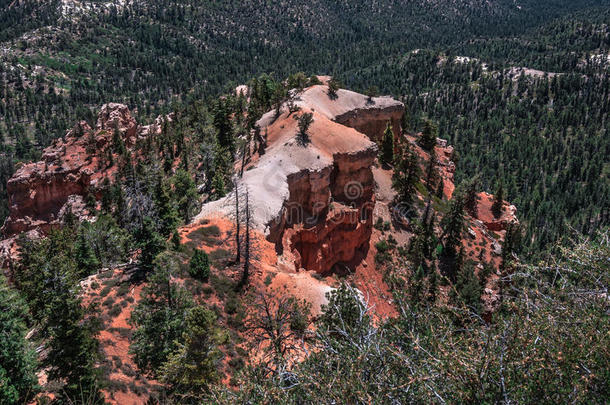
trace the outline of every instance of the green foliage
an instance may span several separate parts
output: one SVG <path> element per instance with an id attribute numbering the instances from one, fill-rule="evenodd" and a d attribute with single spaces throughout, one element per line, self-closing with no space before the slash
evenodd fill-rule
<path id="1" fill-rule="evenodd" d="M 212 180 L 212 189 L 213 191 L 212 196 L 215 200 L 223 197 L 227 194 L 226 193 L 224 178 L 223 174 L 219 171 L 216 171 Z"/>
<path id="2" fill-rule="evenodd" d="M 458 192 L 464 193 L 464 207 L 467 212 L 472 216 L 476 218 L 478 214 L 477 208 L 478 198 L 477 194 L 480 190 L 480 178 L 478 175 L 471 178 L 472 179 L 465 180 L 464 184 L 460 184 L 461 188 Z"/>
<path id="3" fill-rule="evenodd" d="M 366 89 L 365 94 L 367 97 L 367 102 L 372 103 L 373 101 L 374 103 L 373 98 L 377 96 L 379 92 L 379 88 L 378 90 L 377 86 L 371 86 Z"/>
<path id="4" fill-rule="evenodd" d="M 43 362 L 43 366 L 49 367 L 48 376 L 50 380 L 65 381 L 60 397 L 71 398 L 80 398 L 82 395 L 95 398 L 94 403 L 102 403 L 101 395 L 98 390 L 98 384 L 99 374 L 95 368 L 98 355 L 98 342 L 95 336 L 100 329 L 97 320 L 88 316 L 74 283 L 68 276 L 73 272 L 63 264 L 57 261 L 52 261 L 48 282 L 45 286 L 46 311 L 43 320 L 43 332 L 47 339 L 46 343 L 47 355 Z"/>
<path id="5" fill-rule="evenodd" d="M 481 298 L 482 288 L 479 281 L 475 275 L 474 270 L 474 266 L 471 261 L 465 262 L 463 257 L 464 253 L 460 251 L 456 260 L 456 282 L 454 286 L 455 290 L 452 290 L 451 296 L 455 303 L 465 305 L 468 309 L 477 314 L 481 312 Z"/>
<path id="6" fill-rule="evenodd" d="M 366 334 L 371 324 L 371 319 L 365 304 L 362 299 L 354 289 L 344 283 L 342 283 L 337 289 L 327 294 L 328 303 L 322 307 L 322 314 L 317 322 L 317 326 L 321 332 L 326 334 L 332 346 L 336 348 L 346 349 L 350 349 L 349 339 L 366 339 Z"/>
<path id="7" fill-rule="evenodd" d="M 375 244 L 375 249 L 376 247 L 377 252 L 375 256 L 375 262 L 380 265 L 386 264 L 391 261 L 391 253 L 390 255 L 391 245 L 385 240 L 381 240 Z"/>
<path id="8" fill-rule="evenodd" d="M 210 263 L 208 255 L 204 251 L 200 250 L 196 250 L 191 258 L 189 265 L 189 273 L 192 277 L 202 281 L 207 281 L 209 277 L 210 273 Z"/>
<path id="9" fill-rule="evenodd" d="M 177 260 L 170 252 L 163 252 L 156 257 L 154 263 L 154 270 L 148 278 L 148 282 L 142 293 L 141 298 L 131 315 L 130 323 L 136 328 L 134 332 L 130 346 L 130 351 L 133 355 L 136 364 L 141 370 L 155 376 L 160 368 L 177 348 L 177 342 L 181 337 L 185 327 L 185 316 L 187 312 L 193 305 L 186 291 L 172 280 L 172 275 L 178 272 Z"/>
<path id="10" fill-rule="evenodd" d="M 391 124 L 388 121 L 382 140 L 380 151 L 380 159 L 381 163 L 385 166 L 391 166 L 394 162 L 394 135 Z"/>
<path id="11" fill-rule="evenodd" d="M 91 398 L 95 402 L 101 399 L 98 387 L 99 374 L 96 368 L 98 352 L 98 343 L 95 337 L 99 329 L 99 323 L 92 313 L 92 309 L 83 306 L 78 283 L 83 271 L 77 265 L 77 252 L 74 229 L 67 227 L 61 230 L 52 232 L 47 238 L 34 241 L 22 240 L 21 258 L 17 272 L 15 281 L 27 302 L 31 313 L 39 328 L 44 341 L 46 356 L 42 364 L 48 371 L 49 380 L 58 382 L 64 386 L 59 396 L 65 400 L 83 395 Z"/>
<path id="12" fill-rule="evenodd" d="M 165 237 L 169 237 L 170 234 L 174 232 L 179 222 L 179 216 L 173 200 L 171 196 L 172 194 L 169 184 L 159 177 L 155 189 L 154 200 L 157 207 L 158 215 L 161 223 L 159 232 Z M 174 195 L 181 195 L 176 191 Z"/>
<path id="13" fill-rule="evenodd" d="M 437 128 L 435 124 L 428 120 L 425 120 L 424 127 L 422 133 L 418 140 L 418 144 L 425 150 L 430 151 L 434 148 L 436 144 L 437 132 Z"/>
<path id="14" fill-rule="evenodd" d="M 456 174 L 468 178 L 480 170 L 487 189 L 498 172 L 506 179 L 506 191 L 528 225 L 526 240 L 535 247 L 545 246 L 563 233 L 564 222 L 556 219 L 561 211 L 568 224 L 580 229 L 597 227 L 599 215 L 606 207 L 607 186 L 596 180 L 608 177 L 602 159 L 607 153 L 605 111 L 608 87 L 607 69 L 593 57 L 608 54 L 608 10 L 598 1 L 525 0 L 516 7 L 510 2 L 484 6 L 472 2 L 449 8 L 447 0 L 435 2 L 415 1 L 396 6 L 394 0 L 348 4 L 323 0 L 304 10 L 300 0 L 291 0 L 282 5 L 271 2 L 214 2 L 201 8 L 180 0 L 152 0 L 145 7 L 136 2 L 106 7 L 95 1 L 88 13 L 75 12 L 63 19 L 58 2 L 21 2 L 0 9 L 1 38 L 8 50 L 1 58 L 3 102 L 0 106 L 2 150 L 1 181 L 13 174 L 15 161 L 38 159 L 40 150 L 81 119 L 95 127 L 94 110 L 111 99 L 137 108 L 140 122 L 227 91 L 231 83 L 249 83 L 255 103 L 248 121 L 271 108 L 273 95 L 282 83 L 274 77 L 286 77 L 298 70 L 310 73 L 333 73 L 354 90 L 377 86 L 381 93 L 403 98 L 411 116 L 404 128 L 419 128 L 424 115 L 434 120 L 464 158 Z M 242 100 L 232 96 L 217 108 L 193 108 L 208 118 L 192 122 L 194 130 L 181 133 L 197 141 L 196 147 L 210 144 L 209 133 L 227 147 L 232 162 L 236 127 L 229 118 Z M 514 66 L 524 66 L 565 75 L 515 78 L 508 69 Z M 0 182 L 0 220 L 9 213 L 4 181 Z M 299 89 L 303 84 L 303 74 L 298 74 L 288 82 Z M 162 153 L 165 161 L 172 162 L 172 153 Z M 471 60 L 456 59 L 456 55 L 470 56 Z M 527 167 L 514 162 L 530 161 Z M 586 167 L 580 171 L 580 158 Z"/>
<path id="15" fill-rule="evenodd" d="M 328 82 L 328 94 L 329 98 L 333 100 L 338 98 L 338 96 L 337 91 L 338 91 L 340 87 L 340 83 L 339 82 L 335 77 L 331 77 L 331 78 Z"/>
<path id="16" fill-rule="evenodd" d="M 182 214 L 182 218 L 185 223 L 189 222 L 192 216 L 193 211 L 196 207 L 198 196 L 196 187 L 194 181 L 186 171 L 180 169 L 176 173 L 173 179 L 174 191 L 178 197 L 177 200 L 177 205 L 180 213 Z"/>
<path id="17" fill-rule="evenodd" d="M 419 181 L 419 176 L 420 170 L 417 155 L 410 149 L 408 142 L 405 146 L 404 152 L 398 161 L 392 178 L 392 187 L 397 191 L 399 201 L 408 205 L 412 203 L 415 197 L 416 191 L 416 185 Z"/>
<path id="18" fill-rule="evenodd" d="M 491 210 L 494 216 L 497 218 L 501 216 L 504 200 L 504 196 L 503 185 L 501 181 L 498 184 L 498 185 L 497 189 L 494 195 L 494 200 L 492 205 Z"/>
<path id="19" fill-rule="evenodd" d="M 465 197 L 463 192 L 456 192 L 449 203 L 449 211 L 443 218 L 440 225 L 443 230 L 444 254 L 447 256 L 456 256 L 458 246 L 460 246 L 462 238 L 461 236 L 465 226 L 464 219 L 464 205 Z"/>
<path id="20" fill-rule="evenodd" d="M 84 257 L 93 253 L 93 257 L 89 257 L 85 262 L 90 261 L 91 269 L 97 270 L 101 267 L 108 267 L 125 261 L 132 246 L 132 239 L 126 230 L 120 227 L 112 216 L 103 214 L 98 216 L 96 222 L 85 222 L 80 224 L 79 235 L 79 239 L 77 242 L 77 251 L 79 244 L 83 244 L 80 249 L 86 253 Z M 91 266 L 97 262 L 97 267 Z M 88 249 L 85 245 L 89 245 Z"/>
<path id="21" fill-rule="evenodd" d="M 374 324 L 368 315 L 370 308 L 354 290 L 344 285 L 332 292 L 320 318 L 312 345 L 316 347 L 305 360 L 287 371 L 284 378 L 271 377 L 260 368 L 250 368 L 237 380 L 240 388 L 237 392 L 219 386 L 209 397 L 220 403 L 299 403 L 366 403 L 372 399 L 380 403 L 438 403 L 447 402 L 470 403 L 566 403 L 601 403 L 610 391 L 608 364 L 610 337 L 600 331 L 608 329 L 607 300 L 603 294 L 608 289 L 610 248 L 607 230 L 594 241 L 578 240 L 575 244 L 561 248 L 561 254 L 538 266 L 523 266 L 512 279 L 512 292 L 502 296 L 503 305 L 488 324 L 472 314 L 472 310 L 461 305 L 449 308 L 421 305 L 414 310 L 403 290 L 394 289 L 394 300 L 399 310 L 396 317 Z M 470 276 L 464 272 L 462 288 L 475 287 Z M 457 324 L 451 320 L 457 316 L 469 321 Z"/>
<path id="22" fill-rule="evenodd" d="M 166 246 L 166 243 L 163 237 L 157 232 L 156 227 L 151 218 L 147 217 L 144 220 L 143 227 L 135 234 L 135 240 L 141 249 L 140 258 L 140 266 L 145 270 L 151 270 L 153 267 L 153 262 L 158 254 L 164 250 Z"/>
<path id="23" fill-rule="evenodd" d="M 221 342 L 222 334 L 217 325 L 216 314 L 202 306 L 195 306 L 187 311 L 184 329 L 176 348 L 169 356 L 167 362 L 163 364 L 160 373 L 161 380 L 168 385 L 173 398 L 192 401 L 197 398 L 201 398 L 204 393 L 208 392 L 210 386 L 217 382 L 220 378 L 219 369 L 222 354 L 217 347 Z"/>
<path id="24" fill-rule="evenodd" d="M 299 116 L 295 116 L 295 118 L 298 122 L 298 126 L 299 130 L 297 136 L 297 141 L 301 146 L 305 146 L 310 143 L 310 136 L 308 132 L 310 127 L 314 120 L 313 117 L 313 113 L 304 113 Z"/>
<path id="25" fill-rule="evenodd" d="M 27 306 L 19 294 L 8 286 L 5 277 L 0 274 L 0 404 L 14 404 L 27 403 L 36 392 L 37 387 L 36 368 L 36 356 L 31 343 L 26 340 L 28 315 Z"/>
<path id="26" fill-rule="evenodd" d="M 83 230 L 80 231 L 76 243 L 75 251 L 76 261 L 77 265 L 82 276 L 87 276 L 92 274 L 99 269 L 100 263 L 95 254 L 93 249 L 91 245 L 87 239 Z"/>

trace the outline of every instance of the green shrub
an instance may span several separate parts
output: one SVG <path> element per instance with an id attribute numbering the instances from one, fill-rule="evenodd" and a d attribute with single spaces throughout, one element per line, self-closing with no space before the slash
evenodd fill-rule
<path id="1" fill-rule="evenodd" d="M 189 274 L 194 278 L 198 280 L 207 281 L 209 277 L 210 273 L 210 263 L 208 255 L 204 251 L 200 250 L 196 250 L 192 257 L 190 261 L 189 270 Z"/>

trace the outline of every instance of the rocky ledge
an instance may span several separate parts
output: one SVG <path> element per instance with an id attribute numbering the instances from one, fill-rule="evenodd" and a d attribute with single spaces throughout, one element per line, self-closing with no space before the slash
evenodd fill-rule
<path id="1" fill-rule="evenodd" d="M 19 167 L 7 184 L 7 190 L 9 201 L 9 214 L 2 228 L 3 236 L 9 237 L 19 233 L 34 230 L 39 230 L 45 233 L 60 222 L 63 215 L 69 211 L 82 218 L 88 215 L 84 200 L 90 193 L 96 198 L 95 191 L 106 177 L 113 181 L 117 166 L 107 162 L 104 156 L 115 153 L 111 149 L 116 131 L 128 150 L 134 147 L 139 137 L 144 137 L 161 131 L 161 124 L 160 120 L 149 126 L 138 125 L 126 105 L 111 103 L 103 106 L 100 111 L 94 129 L 85 121 L 78 122 L 62 139 L 56 140 L 52 145 L 43 150 L 42 161 L 25 164 Z"/>
<path id="2" fill-rule="evenodd" d="M 380 139 L 388 123 L 392 123 L 396 132 L 400 132 L 400 119 L 404 109 L 402 103 L 389 98 L 369 98 L 363 95 L 345 90 L 339 90 L 335 98 L 329 98 L 327 86 L 319 85 L 308 88 L 295 99 L 300 110 L 293 113 L 283 110 L 278 118 L 273 111 L 267 114 L 258 122 L 267 135 L 268 147 L 265 154 L 258 157 L 240 181 L 242 187 L 248 187 L 255 226 L 265 233 L 268 240 L 274 243 L 283 263 L 288 263 L 294 270 L 305 269 L 323 274 L 330 272 L 335 265 L 352 261 L 368 249 L 373 223 L 372 211 L 374 207 L 374 181 L 372 169 L 378 150 L 374 140 Z M 234 202 L 234 195 L 203 206 L 200 218 L 215 215 L 230 215 Z M 307 145 L 297 143 L 298 126 L 295 117 L 312 112 L 314 121 L 308 131 L 310 139 Z"/>

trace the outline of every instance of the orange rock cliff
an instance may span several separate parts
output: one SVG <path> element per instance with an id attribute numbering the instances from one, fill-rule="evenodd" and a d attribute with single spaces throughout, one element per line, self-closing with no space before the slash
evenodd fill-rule
<path id="1" fill-rule="evenodd" d="M 379 142 L 388 123 L 400 141 L 410 143 L 424 165 L 431 155 L 418 147 L 413 136 L 401 134 L 400 122 L 404 107 L 402 103 L 389 97 L 372 98 L 347 90 L 339 90 L 336 97 L 329 97 L 327 85 L 315 85 L 296 95 L 295 101 L 300 110 L 292 113 L 284 105 L 278 118 L 272 110 L 257 122 L 267 135 L 267 148 L 264 154 L 253 159 L 239 183 L 249 191 L 253 225 L 275 249 L 274 261 L 266 264 L 288 274 L 303 272 L 324 276 L 347 271 L 353 275 L 355 281 L 363 280 L 362 289 L 369 291 L 372 298 L 387 306 L 388 293 L 374 264 L 375 244 L 383 235 L 372 225 L 378 221 L 392 222 L 391 207 L 395 194 L 391 187 L 392 171 L 380 168 L 376 162 Z M 68 209 L 82 217 L 89 215 L 83 200 L 90 194 L 95 195 L 102 181 L 114 178 L 117 168 L 101 159 L 117 132 L 129 151 L 138 139 L 161 134 L 161 117 L 149 126 L 138 125 L 124 104 L 107 104 L 102 107 L 94 129 L 81 121 L 62 138 L 44 150 L 42 161 L 21 166 L 8 183 L 10 214 L 1 230 L 6 237 L 33 230 L 47 231 L 58 224 Z M 476 261 L 498 264 L 506 224 L 516 221 L 515 208 L 506 203 L 503 216 L 497 220 L 490 213 L 492 195 L 479 194 L 478 218 L 467 217 L 467 230 L 463 245 L 469 257 Z M 453 148 L 440 139 L 436 148 L 437 165 L 446 198 L 450 198 L 454 188 Z M 204 204 L 194 224 L 210 218 L 232 219 L 235 195 L 231 194 L 222 199 Z M 309 130 L 309 142 L 304 146 L 297 142 L 297 116 L 312 112 L 313 122 Z M 409 243 L 411 229 L 395 227 L 388 232 L 401 244 Z M 372 276 L 376 279 L 374 287 L 368 284 Z"/>
<path id="2" fill-rule="evenodd" d="M 7 191 L 9 199 L 9 215 L 1 231 L 5 237 L 32 230 L 40 230 L 44 233 L 57 224 L 68 209 L 79 216 L 86 215 L 84 200 L 89 193 L 94 193 L 105 178 L 112 179 L 118 167 L 100 159 L 112 144 L 112 139 L 116 130 L 129 151 L 135 146 L 137 139 L 161 133 L 161 119 L 149 126 L 138 126 L 126 105 L 111 103 L 103 106 L 98 116 L 95 129 L 83 120 L 69 130 L 63 139 L 59 139 L 43 151 L 42 161 L 20 166 L 7 184 Z"/>

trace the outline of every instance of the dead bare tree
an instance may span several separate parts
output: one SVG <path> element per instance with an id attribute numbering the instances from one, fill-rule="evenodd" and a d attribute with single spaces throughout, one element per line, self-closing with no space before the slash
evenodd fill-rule
<path id="1" fill-rule="evenodd" d="M 240 223 L 239 196 L 239 184 L 237 179 L 234 179 L 234 186 L 235 206 L 235 210 L 236 232 L 235 236 L 236 246 L 236 257 L 235 262 L 240 264 L 241 258 L 240 233 Z"/>
<path id="2" fill-rule="evenodd" d="M 244 258 L 244 265 L 241 279 L 238 285 L 238 289 L 241 290 L 248 282 L 250 270 L 251 248 L 250 228 L 251 228 L 250 220 L 251 216 L 249 200 L 249 192 L 247 186 L 245 188 L 245 205 L 244 209 L 245 213 L 245 224 L 246 228 L 245 233 Z"/>
<path id="3" fill-rule="evenodd" d="M 249 130 L 246 136 L 242 151 L 242 159 L 240 171 L 240 178 L 243 177 L 245 166 L 249 161 L 250 160 L 251 148 L 252 134 Z"/>
<path id="4" fill-rule="evenodd" d="M 251 316 L 247 319 L 245 325 L 247 331 L 252 338 L 252 342 L 261 353 L 261 366 L 271 375 L 280 379 L 284 382 L 290 381 L 292 374 L 289 369 L 295 363 L 299 356 L 306 352 L 304 341 L 306 331 L 310 324 L 310 306 L 304 302 L 299 301 L 293 297 L 278 292 L 267 295 L 261 293 L 255 300 L 252 306 Z"/>

